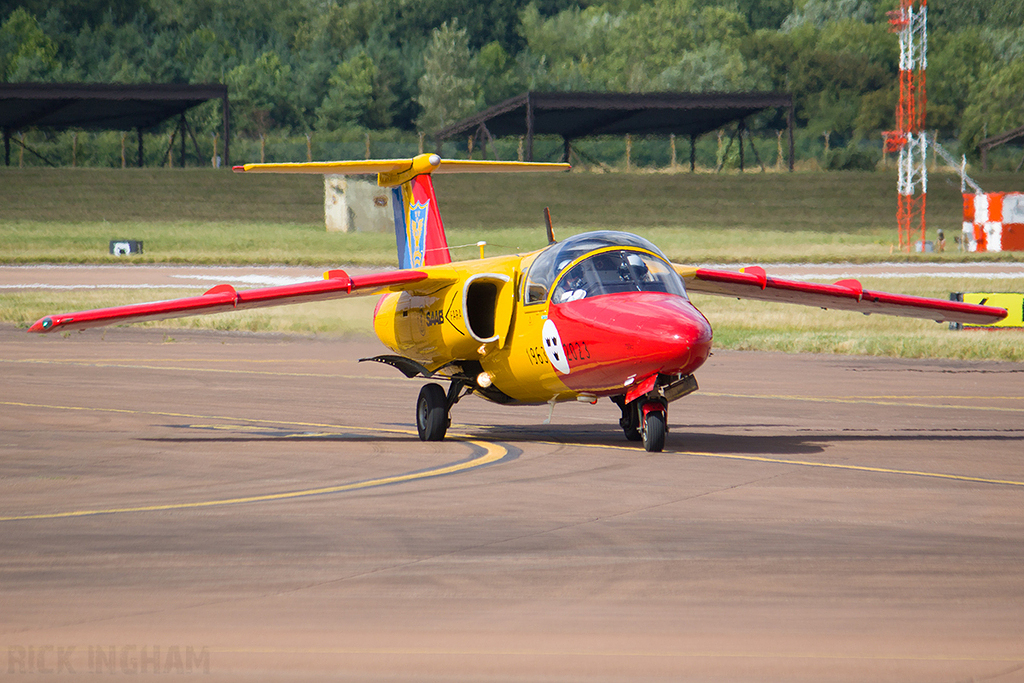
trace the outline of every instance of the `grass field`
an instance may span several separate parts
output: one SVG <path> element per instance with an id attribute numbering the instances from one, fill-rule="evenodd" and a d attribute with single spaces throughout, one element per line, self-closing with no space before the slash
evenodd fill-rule
<path id="1" fill-rule="evenodd" d="M 601 174 L 571 173 L 510 176 L 488 175 L 437 176 L 435 183 L 452 245 L 489 242 L 488 253 L 513 253 L 543 246 L 542 210 L 550 206 L 558 236 L 593 229 L 624 229 L 652 238 L 672 259 L 685 262 L 860 261 L 915 259 L 1018 259 L 1018 254 L 967 255 L 956 252 L 952 240 L 963 220 L 959 184 L 946 174 L 933 174 L 928 201 L 929 226 L 945 228 L 950 251 L 942 255 L 906 255 L 889 253 L 896 239 L 894 173 Z M 0 169 L 0 263 L 52 262 L 101 263 L 117 260 L 107 254 L 111 238 L 143 239 L 146 252 L 135 260 L 146 262 L 334 265 L 348 263 L 394 264 L 393 236 L 385 234 L 327 234 L 323 227 L 323 190 L 320 176 L 242 175 L 208 169 Z M 992 190 L 1024 187 L 1024 176 L 1005 174 L 981 177 L 982 185 Z"/>
<path id="2" fill-rule="evenodd" d="M 931 261 L 1020 260 L 1021 254 L 982 255 L 958 253 L 952 240 L 962 222 L 959 183 L 952 175 L 932 174 L 927 215 L 931 230 L 945 228 L 949 250 L 943 254 L 893 254 L 895 193 L 894 173 L 600 174 L 572 173 L 522 176 L 438 176 L 435 181 L 455 258 L 473 258 L 478 239 L 488 242 L 487 254 L 523 252 L 543 246 L 542 209 L 550 206 L 559 237 L 590 229 L 623 229 L 647 236 L 678 263 L 758 263 L 794 261 Z M 107 254 L 110 239 L 141 239 L 146 251 L 131 262 L 213 264 L 394 265 L 394 237 L 389 234 L 329 234 L 323 228 L 323 190 L 320 176 L 245 176 L 204 169 L 0 169 L 0 263 L 99 263 L 126 262 Z M 906 356 L 1023 360 L 1024 334 L 1013 332 L 989 334 L 951 332 L 933 323 L 817 310 L 703 296 L 694 299 L 715 325 L 718 347 Z M 159 326 L 325 334 L 369 334 L 372 299 L 297 306 L 162 322 Z M 26 325 L 47 313 L 177 296 L 184 292 L 6 293 L 0 296 L 0 320 Z M 945 298 L 950 291 L 1024 291 L 1024 282 L 932 279 L 864 282 L 866 287 Z M 1022 189 L 1024 175 L 1002 174 L 977 178 L 989 191 Z"/>

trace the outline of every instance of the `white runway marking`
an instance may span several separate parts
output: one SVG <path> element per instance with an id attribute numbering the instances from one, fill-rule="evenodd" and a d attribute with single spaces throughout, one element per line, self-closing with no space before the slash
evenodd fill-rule
<path id="1" fill-rule="evenodd" d="M 302 283 L 322 279 L 323 268 L 296 266 L 203 266 L 151 265 L 80 265 L 62 266 L 42 264 L 30 265 L 0 266 L 0 291 L 40 290 L 63 291 L 86 290 L 146 290 L 169 289 L 205 291 L 216 284 L 227 283 L 246 288 L 255 288 Z M 770 276 L 786 279 L 833 281 L 843 279 L 867 279 L 958 278 L 994 281 L 1024 280 L 1024 263 L 973 262 L 969 263 L 906 263 L 768 264 L 763 266 Z M 351 274 L 384 271 L 388 268 L 341 267 Z M 714 269 L 739 270 L 738 264 L 709 264 Z"/>
<path id="2" fill-rule="evenodd" d="M 227 283 L 246 288 L 255 288 L 287 285 L 320 280 L 323 272 L 322 268 L 273 266 L 199 266 L 127 265 L 107 266 L 0 266 L 0 290 L 46 290 L 61 291 L 84 290 L 137 290 L 168 289 L 205 291 L 217 284 Z M 367 272 L 364 267 L 352 271 Z"/>
<path id="3" fill-rule="evenodd" d="M 271 276 L 261 275 L 231 276 L 202 275 L 171 275 L 172 278 L 200 280 L 215 284 L 223 282 L 228 283 L 236 283 L 257 286 L 276 286 L 298 284 L 311 281 L 308 277 Z"/>
<path id="4" fill-rule="evenodd" d="M 147 284 L 143 283 L 135 284 L 88 284 L 66 285 L 43 283 L 26 283 L 24 284 L 0 284 L 0 290 L 20 290 L 25 289 L 48 290 L 92 290 L 115 289 L 135 290 L 158 289 L 193 289 L 202 291 L 208 289 L 209 286 L 186 284 Z"/>

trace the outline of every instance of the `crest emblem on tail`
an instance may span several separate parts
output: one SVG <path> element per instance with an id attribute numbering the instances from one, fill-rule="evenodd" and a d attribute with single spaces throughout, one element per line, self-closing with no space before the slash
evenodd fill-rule
<path id="1" fill-rule="evenodd" d="M 430 201 L 428 198 L 424 203 L 411 203 L 409 211 L 409 251 L 412 268 L 424 265 L 426 248 L 425 237 L 427 231 Z"/>

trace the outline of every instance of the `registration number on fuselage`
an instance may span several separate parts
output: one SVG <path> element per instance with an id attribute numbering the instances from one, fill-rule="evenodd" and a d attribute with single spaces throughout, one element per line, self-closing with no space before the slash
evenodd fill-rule
<path id="1" fill-rule="evenodd" d="M 571 342 L 563 344 L 563 349 L 566 359 L 570 361 L 582 361 L 591 359 L 591 354 L 585 341 Z M 532 346 L 525 349 L 532 365 L 547 365 L 548 359 L 543 348 L 539 346 Z"/>

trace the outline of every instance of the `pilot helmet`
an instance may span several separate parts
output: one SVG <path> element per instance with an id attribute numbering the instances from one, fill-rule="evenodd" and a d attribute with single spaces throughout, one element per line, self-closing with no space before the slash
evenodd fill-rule
<path id="1" fill-rule="evenodd" d="M 645 260 L 638 254 L 633 253 L 628 255 L 626 260 L 640 279 L 648 276 L 649 268 Z"/>

